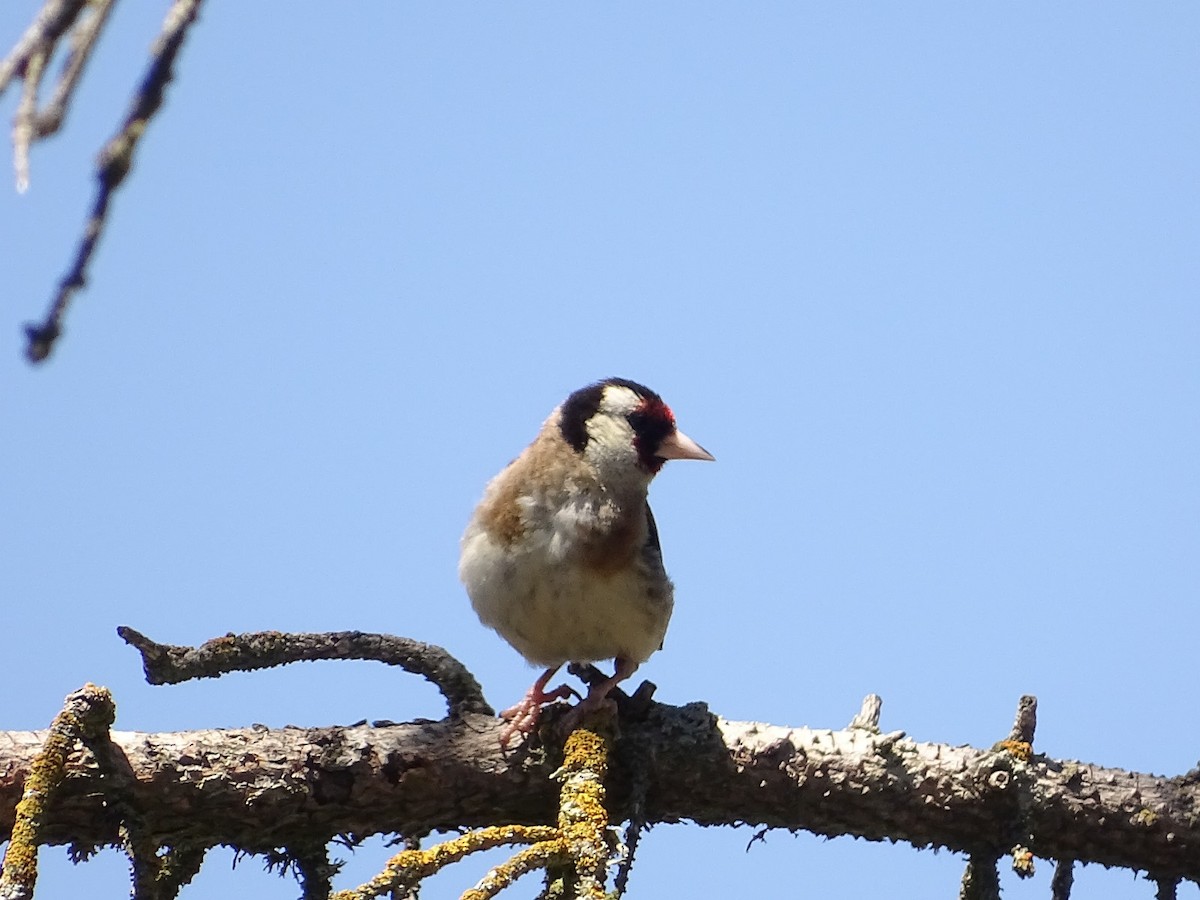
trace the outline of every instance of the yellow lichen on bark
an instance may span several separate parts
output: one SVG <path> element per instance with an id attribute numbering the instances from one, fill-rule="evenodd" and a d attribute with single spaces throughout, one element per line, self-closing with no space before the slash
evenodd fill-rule
<path id="1" fill-rule="evenodd" d="M 41 749 L 32 762 L 21 800 L 17 803 L 10 841 L 3 860 L 3 872 L 0 876 L 0 897 L 31 897 L 37 877 L 37 854 L 40 825 L 47 803 L 64 778 L 67 759 L 78 739 L 92 739 L 104 734 L 115 719 L 115 707 L 109 690 L 89 683 L 67 697 L 63 709 L 54 719 Z"/>
<path id="2" fill-rule="evenodd" d="M 575 896 L 604 898 L 604 875 L 611 853 L 607 836 L 608 822 L 603 781 L 607 773 L 609 740 L 596 731 L 583 728 L 575 730 L 566 741 L 563 764 L 552 776 L 562 782 L 558 826 L 500 826 L 473 831 L 425 850 L 406 850 L 394 855 L 377 877 L 353 890 L 336 892 L 331 900 L 366 900 L 415 886 L 419 881 L 474 852 L 508 844 L 531 844 L 503 863 L 492 868 L 477 885 L 461 894 L 461 900 L 488 900 L 533 870 L 566 867 L 575 871 Z"/>
<path id="3" fill-rule="evenodd" d="M 606 793 L 603 781 L 607 773 L 609 742 L 599 732 L 581 728 L 571 734 L 564 748 L 564 762 L 558 774 L 563 783 L 560 799 L 559 826 L 567 845 L 567 851 L 574 864 L 579 881 L 577 887 L 578 896 L 604 897 L 604 877 L 611 851 L 607 840 L 608 814 L 605 807 Z"/>
<path id="4" fill-rule="evenodd" d="M 997 747 L 1007 751 L 1016 758 L 1024 762 L 1028 762 L 1032 755 L 1032 745 L 1028 742 L 1009 739 L 998 742 Z"/>
<path id="5" fill-rule="evenodd" d="M 425 850 L 413 849 L 402 851 L 391 858 L 380 873 L 370 881 L 353 890 L 335 892 L 330 900 L 368 900 L 394 891 L 406 889 L 450 864 L 458 861 L 472 853 L 508 844 L 539 843 L 556 838 L 558 830 L 549 826 L 513 826 L 492 827 L 470 832 Z"/>

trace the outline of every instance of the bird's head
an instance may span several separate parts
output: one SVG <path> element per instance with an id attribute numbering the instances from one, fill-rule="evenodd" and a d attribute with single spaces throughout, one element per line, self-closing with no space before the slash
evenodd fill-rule
<path id="1" fill-rule="evenodd" d="M 637 478 L 647 482 L 671 459 L 714 460 L 713 456 L 677 428 L 672 411 L 657 393 L 635 382 L 619 378 L 610 378 L 573 392 L 561 407 L 559 426 L 563 438 L 570 447 L 594 465 L 604 478 Z"/>

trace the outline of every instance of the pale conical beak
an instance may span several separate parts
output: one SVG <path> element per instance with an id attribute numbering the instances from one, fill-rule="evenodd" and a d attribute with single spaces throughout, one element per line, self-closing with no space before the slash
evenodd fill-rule
<path id="1" fill-rule="evenodd" d="M 655 454 L 657 457 L 668 460 L 677 459 L 686 459 L 708 461 L 715 461 L 715 457 L 682 432 L 677 430 L 661 442 Z"/>

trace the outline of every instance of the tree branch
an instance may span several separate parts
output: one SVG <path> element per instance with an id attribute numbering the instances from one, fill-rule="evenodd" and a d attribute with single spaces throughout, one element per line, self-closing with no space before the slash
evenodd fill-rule
<path id="1" fill-rule="evenodd" d="M 455 717 L 469 713 L 491 716 L 495 713 L 484 697 L 479 684 L 463 664 L 441 647 L 391 635 L 365 633 L 356 631 L 304 634 L 265 632 L 226 636 L 209 641 L 197 648 L 159 644 L 126 625 L 117 628 L 118 635 L 141 653 L 147 681 L 152 684 L 172 684 L 198 678 L 218 677 L 232 671 L 251 671 L 301 661 L 342 659 L 351 660 L 376 660 L 424 677 L 435 685 L 447 700 L 449 716 Z"/>
<path id="2" fill-rule="evenodd" d="M 878 735 L 861 728 L 838 731 L 782 727 L 718 719 L 701 703 L 676 708 L 653 703 L 642 715 L 620 715 L 621 736 L 610 761 L 608 809 L 612 823 L 639 816 L 650 823 L 690 820 L 707 825 L 746 823 L 947 848 L 984 860 L 1010 854 L 1014 821 L 1029 835 L 1028 849 L 1039 856 L 1144 870 L 1163 883 L 1200 879 L 1200 773 L 1167 778 L 1033 756 L 1027 763 L 1011 752 L 915 742 L 899 732 Z M 155 734 L 113 732 L 112 741 L 132 776 L 125 785 L 105 778 L 93 754 L 77 746 L 68 761 L 66 778 L 46 810 L 39 837 L 45 842 L 99 845 L 119 841 L 116 793 L 141 811 L 142 826 L 157 843 L 196 846 L 231 844 L 249 852 L 374 833 L 424 834 L 437 829 L 478 828 L 501 822 L 539 824 L 555 822 L 558 790 L 550 776 L 559 763 L 554 745 L 504 754 L 499 746 L 500 721 L 468 712 L 456 720 L 371 727 L 252 729 Z M 14 808 L 45 732 L 0 732 L 0 837 L 12 828 Z M 639 806 L 634 786 L 641 778 L 648 787 Z M 548 710 L 551 727 L 560 711 Z"/>

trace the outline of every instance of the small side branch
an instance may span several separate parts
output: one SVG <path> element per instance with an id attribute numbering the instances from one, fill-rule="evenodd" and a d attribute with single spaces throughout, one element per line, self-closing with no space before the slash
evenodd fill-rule
<path id="1" fill-rule="evenodd" d="M 388 893 L 397 894 L 412 888 L 421 880 L 462 859 L 471 854 L 501 846 L 519 844 L 535 844 L 555 838 L 556 830 L 549 826 L 499 826 L 474 831 L 426 850 L 407 849 L 397 854 L 388 862 L 383 871 L 369 882 L 354 890 L 336 892 L 331 900 L 370 900 Z"/>
<path id="2" fill-rule="evenodd" d="M 860 710 L 849 723 L 848 728 L 853 729 L 862 729 L 875 733 L 879 733 L 879 723 L 881 714 L 882 700 L 878 694 L 868 694 L 863 700 Z"/>
<path id="3" fill-rule="evenodd" d="M 36 141 L 55 133 L 62 124 L 79 79 L 116 0 L 48 0 L 21 39 L 0 65 L 0 94 L 17 79 L 23 80 L 22 96 L 14 121 L 13 132 L 14 164 L 17 190 L 22 193 L 28 188 L 30 147 Z M 48 65 L 64 36 L 69 40 L 69 52 L 58 78 L 52 98 L 39 110 L 37 100 Z"/>
<path id="4" fill-rule="evenodd" d="M 295 634 L 264 632 L 225 636 L 211 640 L 196 648 L 158 643 L 127 626 L 117 628 L 117 634 L 141 653 L 147 681 L 152 684 L 178 683 L 197 678 L 216 677 L 232 671 L 250 671 L 301 661 L 342 659 L 373 660 L 400 667 L 433 683 L 447 700 L 449 716 L 458 717 L 471 713 L 493 716 L 495 711 L 488 705 L 476 680 L 463 664 L 441 647 L 401 637 L 352 631 L 327 633 Z"/>
<path id="5" fill-rule="evenodd" d="M 995 750 L 1005 750 L 1023 762 L 1028 762 L 1032 755 L 1036 724 L 1037 698 L 1031 695 L 1023 695 L 1019 701 L 1013 726 L 1008 737 L 995 745 Z"/>
<path id="6" fill-rule="evenodd" d="M 23 81 L 22 94 L 14 120 L 12 137 L 17 192 L 25 192 L 29 179 L 29 151 L 32 143 L 44 135 L 37 100 L 47 66 L 64 34 L 76 25 L 76 36 L 86 28 L 76 24 L 87 5 L 86 0 L 47 0 L 15 47 L 0 64 L 0 95 L 17 78 Z M 56 100 L 68 77 L 65 71 L 56 91 Z M 87 55 L 73 52 L 72 59 L 79 59 L 79 69 Z M 73 51 L 78 45 L 78 39 L 72 39 Z M 71 77 L 71 86 L 78 75 L 77 70 Z"/>
<path id="7" fill-rule="evenodd" d="M 1073 884 L 1074 872 L 1074 861 L 1070 859 L 1060 859 L 1056 864 L 1051 883 L 1051 900 L 1069 900 Z"/>
<path id="8" fill-rule="evenodd" d="M 42 822 L 47 806 L 64 779 L 68 757 L 77 741 L 89 743 L 106 735 L 115 718 L 115 708 L 109 690 L 89 683 L 66 698 L 63 710 L 55 717 L 40 751 L 34 760 L 20 801 L 17 805 L 15 819 L 0 875 L 0 898 L 7 900 L 25 900 L 32 897 L 37 876 L 37 852 Z"/>
<path id="9" fill-rule="evenodd" d="M 48 0 L 35 16 L 34 20 L 10 53 L 0 64 L 0 96 L 14 78 L 26 76 L 26 68 L 29 60 L 38 55 L 50 56 L 60 38 L 75 23 L 87 0 Z"/>
<path id="10" fill-rule="evenodd" d="M 981 854 L 972 854 L 969 859 L 963 876 L 959 896 L 960 900 L 1000 900 L 1000 889 L 996 858 Z"/>
<path id="11" fill-rule="evenodd" d="M 630 793 L 628 820 L 623 839 L 624 847 L 624 856 L 620 860 L 615 877 L 613 895 L 619 900 L 625 895 L 641 835 L 646 829 L 645 802 L 650 786 L 647 776 L 649 765 L 638 759 L 632 766 L 632 781 Z"/>
<path id="12" fill-rule="evenodd" d="M 1033 745 L 1037 720 L 1037 697 L 1030 695 L 1023 695 L 1019 701 L 1013 726 L 1009 736 L 1009 740 Z"/>
<path id="13" fill-rule="evenodd" d="M 191 882 L 200 869 L 208 848 L 200 845 L 186 845 L 159 848 L 144 842 L 142 846 L 134 848 L 127 842 L 125 850 L 130 855 L 133 887 L 133 900 L 175 900 L 183 886 Z"/>
<path id="14" fill-rule="evenodd" d="M 506 844 L 530 844 L 503 863 L 492 868 L 474 887 L 461 894 L 461 900 L 489 900 L 521 877 L 538 870 L 561 872 L 571 888 L 562 895 L 589 900 L 605 900 L 605 873 L 614 848 L 610 847 L 605 782 L 612 739 L 586 725 L 573 731 L 566 741 L 562 766 L 549 777 L 561 781 L 557 827 L 516 825 L 479 829 L 425 850 L 408 849 L 394 856 L 379 875 L 356 889 L 335 893 L 332 900 L 368 900 L 413 889 L 424 878 L 476 851 Z"/>
<path id="15" fill-rule="evenodd" d="M 330 861 L 327 845 L 322 842 L 311 842 L 304 845 L 294 845 L 289 848 L 289 854 L 302 886 L 301 900 L 327 900 L 332 890 L 332 879 L 341 865 Z"/>
<path id="16" fill-rule="evenodd" d="M 64 121 L 77 84 L 114 7 L 116 0 L 90 0 L 85 11 L 69 35 L 70 49 L 61 71 L 52 96 L 42 109 L 38 111 L 35 123 L 35 139 L 42 139 L 56 133 Z"/>

